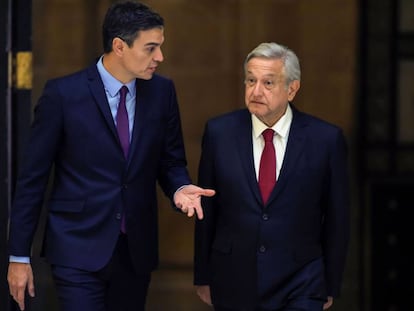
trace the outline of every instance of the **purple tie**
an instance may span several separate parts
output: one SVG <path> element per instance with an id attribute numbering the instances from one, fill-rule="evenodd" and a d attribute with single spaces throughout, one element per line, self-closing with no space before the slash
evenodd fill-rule
<path id="1" fill-rule="evenodd" d="M 260 163 L 259 174 L 259 186 L 262 196 L 263 202 L 265 205 L 276 183 L 276 158 L 274 146 L 273 141 L 274 131 L 271 129 L 265 129 L 262 134 L 265 141 L 265 145 L 262 154 Z"/>
<path id="2" fill-rule="evenodd" d="M 128 154 L 130 141 L 129 136 L 129 125 L 128 114 L 126 108 L 126 96 L 128 89 L 124 84 L 119 91 L 120 99 L 116 117 L 117 128 L 118 134 L 125 158 L 127 158 Z"/>
<path id="3" fill-rule="evenodd" d="M 124 84 L 119 91 L 120 99 L 116 117 L 117 130 L 120 141 L 124 154 L 126 159 L 128 155 L 130 140 L 129 142 L 129 123 L 128 114 L 126 108 L 126 96 L 128 89 Z M 121 219 L 121 232 L 126 233 L 125 212 L 125 207 Z"/>

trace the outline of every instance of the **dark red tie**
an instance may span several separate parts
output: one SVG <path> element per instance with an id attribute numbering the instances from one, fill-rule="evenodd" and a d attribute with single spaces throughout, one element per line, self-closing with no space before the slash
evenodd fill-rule
<path id="1" fill-rule="evenodd" d="M 128 114 L 126 108 L 126 94 L 128 93 L 128 89 L 124 84 L 119 91 L 120 99 L 116 117 L 117 130 L 120 141 L 124 154 L 126 159 L 128 155 L 130 140 L 129 142 L 129 123 Z M 121 222 L 121 231 L 126 234 L 125 213 L 125 207 L 122 215 Z"/>
<path id="2" fill-rule="evenodd" d="M 266 129 L 262 134 L 265 141 L 265 145 L 262 154 L 260 162 L 259 175 L 259 186 L 264 204 L 266 204 L 269 197 L 276 183 L 276 159 L 275 150 L 273 142 L 274 130 L 270 129 Z"/>
<path id="3" fill-rule="evenodd" d="M 126 94 L 128 93 L 128 89 L 124 84 L 119 91 L 120 99 L 116 117 L 118 135 L 120 140 L 120 142 L 126 159 L 128 155 L 130 141 L 129 134 L 129 125 L 128 114 L 126 108 Z"/>

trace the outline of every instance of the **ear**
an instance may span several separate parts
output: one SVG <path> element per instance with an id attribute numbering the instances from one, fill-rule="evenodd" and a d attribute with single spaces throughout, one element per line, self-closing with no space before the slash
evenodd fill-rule
<path id="1" fill-rule="evenodd" d="M 288 99 L 289 101 L 293 101 L 294 98 L 300 87 L 300 81 L 298 80 L 294 80 L 289 84 L 288 91 Z"/>
<path id="2" fill-rule="evenodd" d="M 112 48 L 115 54 L 120 55 L 122 54 L 125 47 L 125 42 L 121 39 L 117 37 L 115 37 L 112 42 Z"/>

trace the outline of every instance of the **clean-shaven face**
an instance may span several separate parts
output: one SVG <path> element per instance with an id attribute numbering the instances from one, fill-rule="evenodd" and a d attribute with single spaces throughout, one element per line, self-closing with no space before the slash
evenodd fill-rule
<path id="1" fill-rule="evenodd" d="M 126 43 L 123 50 L 122 63 L 126 74 L 130 80 L 137 78 L 147 80 L 151 79 L 157 67 L 164 59 L 163 54 L 161 50 L 161 46 L 164 41 L 164 28 L 154 28 L 146 31 L 140 31 L 138 36 L 133 43 L 131 47 L 128 47 Z"/>
<path id="2" fill-rule="evenodd" d="M 293 100 L 300 86 L 300 82 L 296 80 L 286 86 L 286 82 L 283 62 L 279 59 L 274 59 L 260 58 L 256 57 L 249 60 L 246 65 L 245 74 L 245 103 L 250 113 L 254 114 L 264 123 L 270 127 L 274 125 L 285 113 L 288 103 Z"/>

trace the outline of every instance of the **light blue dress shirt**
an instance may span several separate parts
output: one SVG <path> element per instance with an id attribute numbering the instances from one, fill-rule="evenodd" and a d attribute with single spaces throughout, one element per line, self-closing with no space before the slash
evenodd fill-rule
<path id="1" fill-rule="evenodd" d="M 119 103 L 120 96 L 119 91 L 124 84 L 122 83 L 114 77 L 104 68 L 102 60 L 103 60 L 103 55 L 99 60 L 97 64 L 97 68 L 103 82 L 105 91 L 111 111 L 112 116 L 116 126 L 116 116 Z M 135 113 L 136 99 L 136 81 L 135 79 L 130 82 L 126 84 L 128 91 L 126 98 L 126 107 L 128 114 L 129 124 L 130 138 L 131 140 Z"/>

